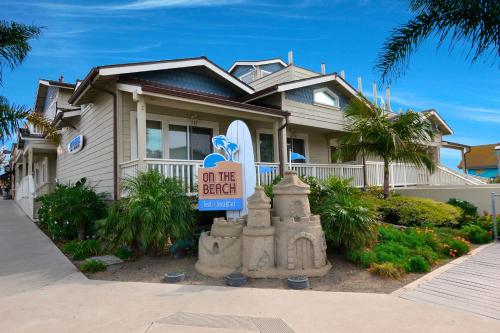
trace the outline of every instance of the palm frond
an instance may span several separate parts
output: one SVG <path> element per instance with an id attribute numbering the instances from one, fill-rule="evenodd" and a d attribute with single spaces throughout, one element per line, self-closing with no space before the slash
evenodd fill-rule
<path id="1" fill-rule="evenodd" d="M 56 144 L 60 144 L 60 136 L 57 128 L 53 124 L 53 123 L 43 116 L 43 114 L 36 112 L 31 112 L 27 117 L 27 121 L 38 129 L 43 134 L 46 139 L 51 141 Z"/>
<path id="2" fill-rule="evenodd" d="M 470 46 L 468 57 L 474 62 L 481 57 L 486 57 L 489 53 L 493 53 L 496 60 L 500 55 L 500 2 L 496 0 L 413 0 L 410 4 L 410 10 L 415 13 L 415 17 L 392 31 L 390 36 L 386 41 L 376 62 L 375 67 L 380 73 L 382 83 L 389 83 L 394 79 L 402 75 L 408 67 L 410 56 L 418 49 L 422 42 L 435 33 L 439 41 L 438 47 L 442 45 L 445 41 L 449 41 L 450 51 L 460 41 L 468 42 Z"/>
<path id="3" fill-rule="evenodd" d="M 2 82 L 2 73 L 1 68 L 6 65 L 12 69 L 22 63 L 31 49 L 29 42 L 30 40 L 39 36 L 41 32 L 41 28 L 33 25 L 27 25 L 14 22 L 9 22 L 1 20 L 0 23 L 0 85 Z"/>
<path id="4" fill-rule="evenodd" d="M 29 113 L 29 109 L 23 106 L 12 104 L 10 104 L 8 100 L 4 96 L 0 96 L 0 142 L 2 143 L 6 141 L 9 137 L 15 135 L 17 131 L 22 125 L 24 120 Z"/>

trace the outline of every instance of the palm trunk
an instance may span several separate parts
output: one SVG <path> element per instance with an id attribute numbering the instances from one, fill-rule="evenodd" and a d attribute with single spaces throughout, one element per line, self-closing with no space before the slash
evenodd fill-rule
<path id="1" fill-rule="evenodd" d="M 79 222 L 77 225 L 77 232 L 78 240 L 85 240 L 85 230 L 86 232 L 85 223 L 83 222 Z"/>
<path id="2" fill-rule="evenodd" d="M 384 187 L 383 189 L 384 199 L 389 197 L 390 192 L 389 189 L 389 162 L 385 157 L 384 160 Z"/>
<path id="3" fill-rule="evenodd" d="M 367 191 L 368 184 L 367 175 L 367 169 L 365 155 L 364 150 L 362 153 L 362 163 L 363 169 L 362 167 L 363 175 L 363 191 Z"/>

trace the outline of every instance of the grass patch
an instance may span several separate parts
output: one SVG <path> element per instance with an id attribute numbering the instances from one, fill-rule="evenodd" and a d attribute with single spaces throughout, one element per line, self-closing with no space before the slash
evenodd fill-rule
<path id="1" fill-rule="evenodd" d="M 89 259 L 91 260 L 87 260 L 83 263 L 80 266 L 81 271 L 89 273 L 95 273 L 97 272 L 106 270 L 106 266 L 100 261 L 93 259 Z"/>

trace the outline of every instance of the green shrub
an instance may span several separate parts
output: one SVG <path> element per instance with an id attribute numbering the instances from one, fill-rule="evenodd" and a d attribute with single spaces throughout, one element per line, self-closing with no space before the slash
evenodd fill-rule
<path id="1" fill-rule="evenodd" d="M 154 254 L 163 253 L 169 242 L 173 242 L 191 235 L 194 218 L 194 211 L 190 200 L 177 180 L 164 177 L 156 171 L 150 171 L 140 174 L 135 178 L 125 180 L 122 188 L 129 195 L 113 205 L 107 218 L 98 222 L 98 235 L 103 242 L 108 244 L 111 249 L 115 250 L 125 247 L 130 247 L 136 256 L 146 252 Z"/>
<path id="2" fill-rule="evenodd" d="M 96 240 L 85 240 L 81 241 L 77 240 L 72 241 L 68 242 L 63 245 L 63 252 L 71 256 L 73 260 L 81 260 L 90 257 L 99 255 L 101 252 L 100 246 Z"/>
<path id="3" fill-rule="evenodd" d="M 430 265 L 428 261 L 422 256 L 420 255 L 415 255 L 411 257 L 410 258 L 406 266 L 405 265 L 405 270 L 408 272 L 429 272 L 430 270 Z"/>
<path id="4" fill-rule="evenodd" d="M 462 222 L 469 222 L 478 217 L 478 209 L 475 205 L 468 201 L 458 199 L 454 198 L 450 198 L 447 203 L 456 207 L 460 208 L 462 211 Z"/>
<path id="5" fill-rule="evenodd" d="M 444 243 L 443 248 L 443 254 L 447 256 L 452 258 L 456 257 L 461 256 L 468 253 L 470 250 L 470 245 L 468 241 L 460 237 L 452 237 L 454 238 L 449 238 L 444 240 L 443 243 Z"/>
<path id="6" fill-rule="evenodd" d="M 403 276 L 404 273 L 401 268 L 397 267 L 393 264 L 388 262 L 384 263 L 380 264 L 374 263 L 370 266 L 369 271 L 374 274 L 378 275 L 384 278 L 399 279 Z"/>
<path id="7" fill-rule="evenodd" d="M 302 181 L 310 186 L 310 194 L 308 195 L 311 211 L 314 214 L 319 214 L 321 203 L 325 195 L 323 185 L 316 177 L 308 176 L 310 177 L 299 177 Z"/>
<path id="8" fill-rule="evenodd" d="M 127 247 L 123 247 L 118 249 L 117 249 L 114 254 L 117 257 L 123 260 L 126 260 L 132 257 L 133 255 L 133 253 L 131 249 Z"/>
<path id="9" fill-rule="evenodd" d="M 437 202 L 431 199 L 407 197 L 391 197 L 382 201 L 379 209 L 384 220 L 389 223 L 410 226 L 421 226 L 425 225 L 440 226 L 453 226 L 458 225 L 458 221 L 462 213 L 459 208 L 443 203 Z"/>
<path id="10" fill-rule="evenodd" d="M 484 244 L 492 241 L 492 233 L 484 229 L 477 225 L 466 225 L 460 229 L 461 235 L 472 243 L 477 244 Z"/>
<path id="11" fill-rule="evenodd" d="M 350 250 L 364 247 L 376 238 L 376 219 L 374 214 L 362 199 L 360 191 L 350 185 L 350 181 L 337 178 L 330 178 L 325 184 L 324 195 L 318 208 L 321 218 L 326 239 L 335 246 Z"/>
<path id="12" fill-rule="evenodd" d="M 88 259 L 83 262 L 80 266 L 81 271 L 91 273 L 95 273 L 97 272 L 106 270 L 106 266 L 100 261 L 93 259 Z"/>
<path id="13" fill-rule="evenodd" d="M 493 219 L 491 215 L 486 215 L 480 217 L 471 223 L 471 224 L 476 225 L 487 231 L 492 233 L 493 231 Z M 500 224 L 500 215 L 497 219 L 499 226 Z"/>
<path id="14" fill-rule="evenodd" d="M 46 226 L 48 231 L 53 239 L 75 239 L 84 240 L 85 236 L 90 237 L 89 232 L 93 222 L 104 217 L 106 213 L 106 207 L 104 201 L 105 194 L 97 194 L 86 182 L 86 178 L 82 178 L 73 185 L 68 185 L 58 184 L 52 193 L 36 198 L 41 204 L 37 214 L 42 225 Z"/>

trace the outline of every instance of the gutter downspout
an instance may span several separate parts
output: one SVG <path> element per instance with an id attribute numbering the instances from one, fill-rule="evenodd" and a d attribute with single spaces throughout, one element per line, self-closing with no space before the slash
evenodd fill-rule
<path id="1" fill-rule="evenodd" d="M 90 82 L 90 87 L 91 87 L 106 93 L 112 96 L 113 100 L 113 200 L 118 200 L 118 176 L 117 169 L 118 165 L 117 160 L 118 162 L 117 141 L 117 97 L 116 93 L 110 90 L 103 88 L 98 87 L 91 83 Z"/>
<path id="2" fill-rule="evenodd" d="M 284 176 L 285 168 L 285 158 L 283 150 L 283 142 L 281 132 L 282 134 L 283 129 L 287 127 L 289 124 L 288 119 L 289 121 L 289 115 L 285 116 L 285 124 L 284 124 L 278 128 L 278 144 L 279 148 L 278 150 L 279 154 L 280 168 L 280 176 Z"/>

